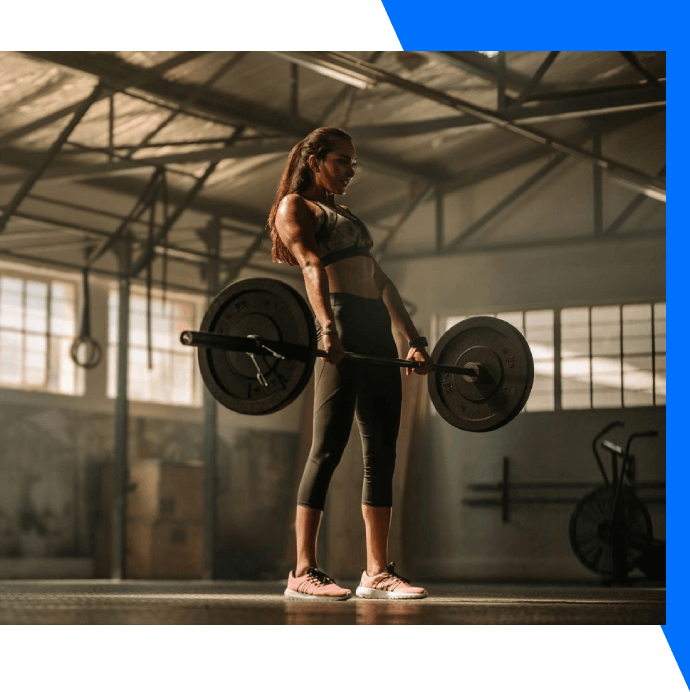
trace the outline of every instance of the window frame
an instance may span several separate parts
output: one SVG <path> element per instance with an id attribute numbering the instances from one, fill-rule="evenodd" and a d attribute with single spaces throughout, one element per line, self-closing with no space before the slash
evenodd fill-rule
<path id="1" fill-rule="evenodd" d="M 658 358 L 666 355 L 665 329 L 664 333 L 664 351 L 657 350 L 657 343 L 659 336 L 656 331 L 658 321 L 655 313 L 658 305 L 663 305 L 665 313 L 667 306 L 666 297 L 620 301 L 592 301 L 585 303 L 579 301 L 557 306 L 550 305 L 516 308 L 505 307 L 480 310 L 467 308 L 456 312 L 465 314 L 466 318 L 479 315 L 489 315 L 493 316 L 511 313 L 521 313 L 522 325 L 526 325 L 526 314 L 532 312 L 550 311 L 553 316 L 553 408 L 530 411 L 528 402 L 525 413 L 550 413 L 564 411 L 577 411 L 635 409 L 648 407 L 661 408 L 666 406 L 665 394 L 657 395 Z M 580 308 L 588 311 L 587 337 L 589 341 L 589 353 L 587 358 L 592 359 L 592 310 L 599 308 L 616 308 L 620 315 L 620 340 L 623 341 L 623 313 L 626 306 L 649 305 L 651 309 L 650 323 L 651 329 L 651 353 L 641 354 L 651 358 L 652 404 L 626 404 L 625 399 L 624 379 L 621 380 L 621 405 L 614 407 L 595 405 L 590 394 L 589 407 L 563 407 L 563 379 L 562 366 L 563 356 L 562 311 Z M 452 311 L 435 314 L 431 324 L 436 343 L 452 325 L 450 321 L 458 318 Z M 622 372 L 626 354 L 622 346 L 618 357 Z M 592 372 L 590 367 L 588 386 L 592 392 Z M 666 314 L 663 320 L 666 325 Z M 663 401 L 658 401 L 663 396 Z"/>
<path id="2" fill-rule="evenodd" d="M 183 356 L 190 364 L 191 387 L 190 400 L 177 402 L 171 398 L 167 399 L 137 396 L 133 394 L 134 389 L 132 382 L 138 371 L 133 371 L 133 364 L 136 360 L 132 355 L 133 350 L 147 349 L 146 330 L 144 334 L 144 344 L 132 343 L 132 316 L 139 313 L 132 304 L 132 300 L 143 300 L 145 306 L 147 297 L 146 287 L 131 285 L 129 297 L 130 303 L 128 337 L 128 400 L 134 404 L 181 408 L 200 409 L 203 405 L 203 384 L 196 357 L 196 349 L 180 347 L 176 350 L 172 346 L 158 347 L 152 343 L 152 360 L 157 352 L 165 354 L 167 371 L 162 375 L 170 381 L 174 379 L 172 374 L 175 370 L 171 364 L 174 357 Z M 107 378 L 105 396 L 111 401 L 117 397 L 117 366 L 119 343 L 119 288 L 114 284 L 110 284 L 107 294 L 107 307 L 108 313 L 106 343 Z M 151 288 L 152 314 L 156 303 L 165 304 L 167 311 L 174 305 L 191 304 L 193 311 L 188 328 L 196 329 L 207 304 L 207 300 L 203 295 Z M 166 334 L 174 343 L 179 345 L 178 332 L 172 327 Z M 175 318 L 174 308 L 161 317 L 172 323 Z M 149 388 L 152 383 L 146 383 Z M 115 310 L 113 319 L 113 305 Z"/>
<path id="3" fill-rule="evenodd" d="M 74 275 L 37 269 L 29 266 L 20 266 L 0 262 L 0 278 L 14 279 L 22 282 L 22 327 L 10 327 L 0 326 L 0 335 L 7 331 L 12 331 L 20 335 L 21 341 L 21 350 L 22 374 L 20 383 L 0 381 L 0 389 L 63 396 L 74 398 L 86 396 L 86 378 L 84 370 L 73 362 L 69 353 L 72 344 L 78 335 L 82 303 L 79 280 Z M 30 281 L 46 285 L 45 306 L 45 329 L 39 332 L 28 328 L 27 319 L 27 288 Z M 42 384 L 28 383 L 25 369 L 27 352 L 27 337 L 38 336 L 45 338 L 45 368 Z M 68 287 L 71 294 L 69 305 L 73 313 L 68 335 L 59 333 L 53 327 L 56 316 L 55 310 L 57 299 L 54 299 L 56 284 L 62 284 Z M 63 365 L 69 361 L 72 372 L 69 387 L 64 386 Z"/>

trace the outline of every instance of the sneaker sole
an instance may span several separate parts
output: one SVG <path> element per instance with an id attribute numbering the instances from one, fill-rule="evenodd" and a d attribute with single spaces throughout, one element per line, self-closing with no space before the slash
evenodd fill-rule
<path id="1" fill-rule="evenodd" d="M 426 591 L 422 594 L 414 594 L 382 590 L 359 586 L 356 590 L 356 595 L 361 598 L 368 599 L 421 599 L 425 598 L 429 595 Z"/>
<path id="2" fill-rule="evenodd" d="M 285 589 L 284 596 L 288 599 L 295 600 L 330 601 L 341 601 L 349 599 L 352 595 L 351 593 L 341 596 L 322 596 L 310 594 L 306 594 L 288 589 Z"/>

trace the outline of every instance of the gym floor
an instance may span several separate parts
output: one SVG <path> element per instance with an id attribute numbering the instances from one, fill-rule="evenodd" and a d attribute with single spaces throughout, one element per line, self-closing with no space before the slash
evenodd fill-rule
<path id="1" fill-rule="evenodd" d="M 0 625 L 89 624 L 280 625 L 285 624 L 314 625 L 433 625 L 508 624 L 661 625 L 666 623 L 666 590 L 664 585 L 645 583 L 610 587 L 597 584 L 557 585 L 533 584 L 424 584 L 431 596 L 417 601 L 371 601 L 354 597 L 344 602 L 319 603 L 287 600 L 282 597 L 284 582 L 175 582 L 82 580 L 78 581 L 12 581 L 0 582 Z M 344 582 L 354 592 L 357 584 Z"/>

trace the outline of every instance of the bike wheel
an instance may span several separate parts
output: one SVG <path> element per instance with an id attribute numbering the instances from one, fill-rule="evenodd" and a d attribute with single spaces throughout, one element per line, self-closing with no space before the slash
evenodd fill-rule
<path id="1" fill-rule="evenodd" d="M 578 502 L 570 520 L 569 534 L 571 546 L 579 561 L 590 570 L 605 577 L 620 576 L 621 567 L 625 569 L 626 576 L 652 540 L 652 524 L 650 516 L 645 506 L 628 487 L 622 486 L 619 496 L 617 516 L 612 523 L 612 513 L 616 489 L 601 487 L 587 494 Z"/>

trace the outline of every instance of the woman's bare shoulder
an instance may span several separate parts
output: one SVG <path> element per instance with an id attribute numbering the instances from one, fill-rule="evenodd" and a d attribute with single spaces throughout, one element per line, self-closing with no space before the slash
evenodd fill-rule
<path id="1" fill-rule="evenodd" d="M 306 199 L 297 193 L 290 193 L 283 197 L 279 204 L 278 211 L 291 212 L 309 211 L 310 208 Z"/>
<path id="2" fill-rule="evenodd" d="M 308 200 L 297 193 L 292 193 L 285 196 L 280 203 L 277 212 L 277 220 L 299 222 L 303 223 L 310 220 L 314 226 L 318 226 L 323 219 L 324 213 L 320 206 Z"/>
<path id="3" fill-rule="evenodd" d="M 279 229 L 282 229 L 286 232 L 309 231 L 314 232 L 322 220 L 323 212 L 317 207 L 300 195 L 296 193 L 292 193 L 285 196 L 279 204 L 276 216 L 276 223 Z"/>

